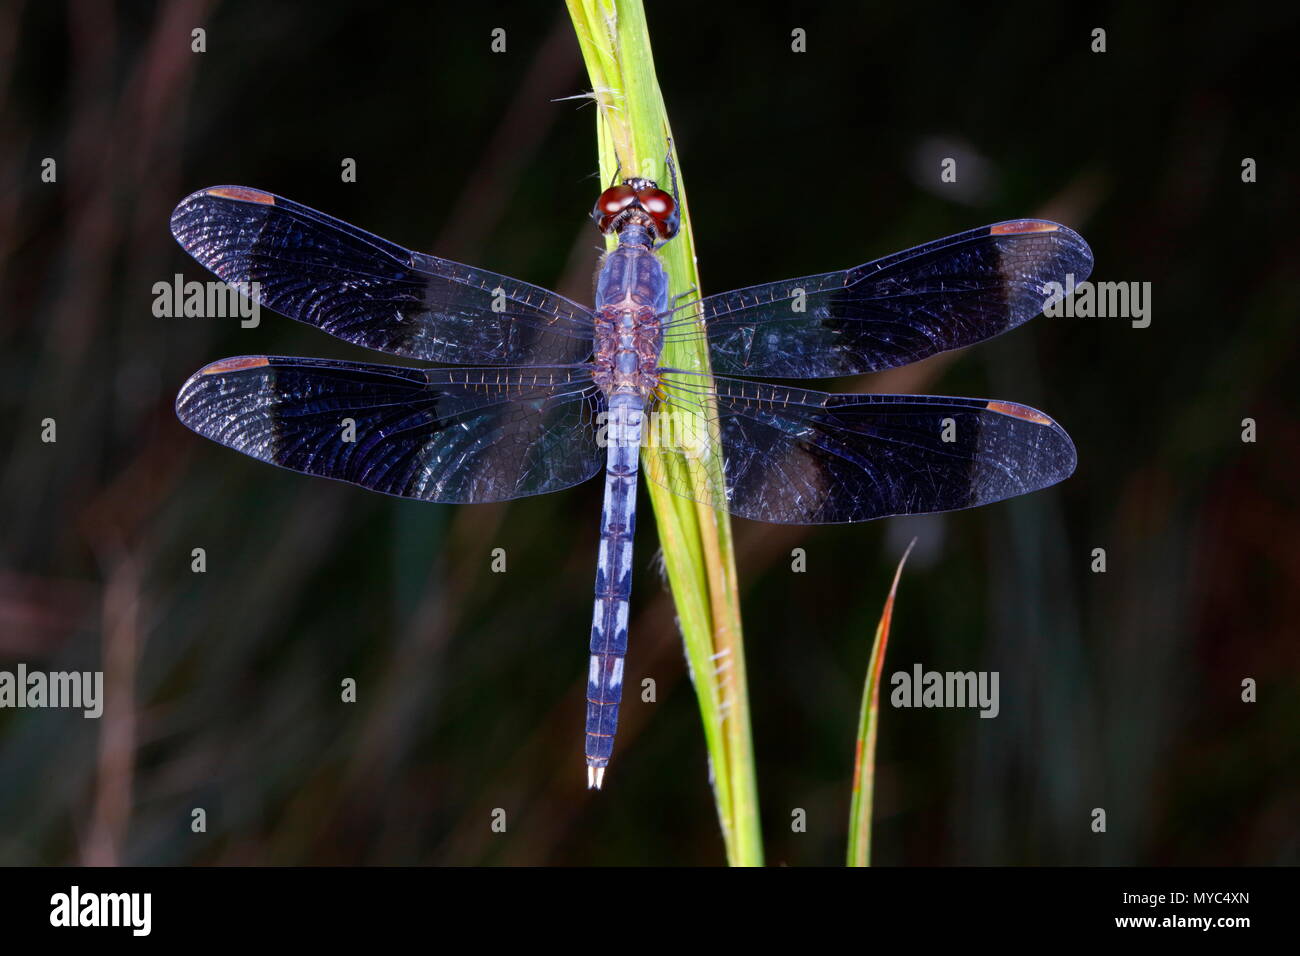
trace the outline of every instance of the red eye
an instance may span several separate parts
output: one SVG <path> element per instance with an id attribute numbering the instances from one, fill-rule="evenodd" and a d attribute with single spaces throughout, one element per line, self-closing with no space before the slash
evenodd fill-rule
<path id="1" fill-rule="evenodd" d="M 636 194 L 629 186 L 621 185 L 609 188 L 602 194 L 597 203 L 597 209 L 603 216 L 613 216 L 620 212 L 637 199 Z"/>
<path id="2" fill-rule="evenodd" d="M 658 221 L 663 222 L 672 215 L 675 210 L 675 201 L 665 192 L 658 189 L 646 189 L 636 194 L 636 198 L 643 209 Z"/>
<path id="3" fill-rule="evenodd" d="M 627 185 L 611 186 L 601 194 L 593 209 L 592 217 L 602 233 L 609 233 L 616 216 L 637 200 L 635 191 Z"/>
<path id="4" fill-rule="evenodd" d="M 637 193 L 638 204 L 654 219 L 659 237 L 664 240 L 672 238 L 678 232 L 680 220 L 676 202 L 668 193 L 656 188 L 646 188 Z"/>

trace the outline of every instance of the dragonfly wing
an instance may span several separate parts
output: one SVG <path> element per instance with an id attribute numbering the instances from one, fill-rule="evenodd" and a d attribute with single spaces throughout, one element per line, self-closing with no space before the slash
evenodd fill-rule
<path id="1" fill-rule="evenodd" d="M 1048 487 L 1071 475 L 1076 463 L 1074 446 L 1063 429 L 1043 413 L 1019 404 L 975 399 L 901 395 L 831 394 L 719 377 L 708 395 L 688 384 L 680 374 L 665 377 L 668 400 L 649 421 L 645 470 L 649 478 L 677 494 L 745 518 L 783 524 L 814 524 L 856 522 L 891 516 L 949 511 L 982 505 Z M 708 399 L 717 410 L 710 418 L 699 417 Z"/>
<path id="2" fill-rule="evenodd" d="M 665 325 L 665 342 L 707 336 L 713 370 L 720 373 L 777 377 L 828 377 L 866 373 L 910 363 L 937 353 L 970 345 L 1005 332 L 1042 312 L 1049 300 L 1048 283 L 1082 282 L 1091 272 L 1093 255 L 1080 235 L 1059 224 L 1038 220 L 1023 220 L 982 227 L 922 245 L 849 270 L 767 284 L 707 297 L 671 313 Z"/>
<path id="3" fill-rule="evenodd" d="M 199 191 L 184 199 L 172 213 L 171 230 L 185 251 L 226 282 L 249 289 L 262 305 L 355 344 L 403 357 L 454 364 L 565 364 L 583 361 L 592 350 L 593 322 L 590 310 L 546 290 L 502 275 L 411 251 L 317 211 L 263 191 L 227 185 Z"/>
<path id="4" fill-rule="evenodd" d="M 180 390 L 175 408 L 181 421 L 199 434 L 257 459 L 303 473 L 336 479 L 388 494 L 427 501 L 457 503 L 498 501 L 559 490 L 591 478 L 603 466 L 604 452 L 596 444 L 596 422 L 605 402 L 586 368 L 544 367 L 524 369 L 422 369 L 309 358 L 245 356 L 212 363 L 191 377 Z"/>

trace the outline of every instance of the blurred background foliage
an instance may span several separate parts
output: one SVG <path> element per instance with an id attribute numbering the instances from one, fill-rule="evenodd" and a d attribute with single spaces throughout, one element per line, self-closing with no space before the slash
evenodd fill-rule
<path id="1" fill-rule="evenodd" d="M 582 693 L 601 487 L 496 506 L 421 506 L 270 468 L 195 437 L 174 419 L 173 394 L 191 371 L 221 356 L 257 352 L 363 358 L 361 352 L 268 312 L 260 325 L 152 316 L 154 282 L 209 278 L 171 240 L 169 209 L 199 187 L 234 182 L 279 192 L 408 246 L 514 275 L 589 302 L 600 241 L 585 215 L 598 192 L 593 116 L 580 100 L 585 78 L 562 4 L 296 4 L 6 2 L 0 20 L 0 668 L 105 669 L 110 700 L 99 722 L 65 711 L 0 711 L 0 863 L 718 864 L 722 858 L 700 730 L 649 521 L 638 542 L 629 684 L 655 678 L 657 703 L 630 696 L 606 792 L 583 790 Z M 1296 502 L 1297 130 L 1292 67 L 1297 12 L 1282 5 L 1117 5 L 1081 12 L 1021 1 L 993 6 L 650 3 L 658 69 L 688 180 L 705 292 L 845 267 L 982 223 L 1040 214 L 1073 225 L 1093 244 L 1096 279 L 1153 283 L 1153 322 L 1047 318 L 973 350 L 833 387 L 999 397 L 1044 408 L 1073 434 L 1080 470 L 1054 490 L 969 513 L 830 529 L 736 525 L 767 855 L 772 863 L 832 864 L 843 858 L 857 704 L 872 635 L 897 557 L 913 534 L 920 540 L 900 586 L 886 668 L 1000 671 L 1002 714 L 882 709 L 874 853 L 877 864 L 1294 864 L 1300 856 L 1300 506 Z M 937 183 L 941 156 L 959 158 L 959 184 Z M 344 677 L 360 682 L 356 705 L 338 701 Z M 1095 26 L 1108 29 L 1108 53 L 1088 51 Z M 57 184 L 39 181 L 42 158 L 58 159 Z M 1091 808 L 1107 809 L 1108 833 L 1090 832 Z M 1260 181 L 1243 185 L 1239 164 L 1255 157 Z M 1245 677 L 1259 681 L 1259 703 L 1240 702 Z M 807 30 L 807 54 L 790 53 L 792 28 Z M 808 572 L 791 573 L 791 548 L 806 548 Z M 207 53 L 190 52 L 190 30 L 207 29 Z M 507 574 L 488 572 L 495 547 L 507 550 Z M 340 182 L 342 158 L 357 159 L 358 182 Z M 43 418 L 57 419 L 57 444 L 39 441 Z M 192 808 L 207 809 L 207 833 L 190 832 Z M 808 811 L 808 833 L 791 833 L 792 809 Z M 1258 443 L 1240 441 L 1244 417 L 1258 421 Z M 207 549 L 207 573 L 190 572 L 193 548 Z M 490 52 L 492 28 L 507 30 L 507 52 Z M 496 807 L 508 811 L 507 835 L 488 827 Z M 1107 549 L 1107 573 L 1089 570 L 1096 547 Z"/>

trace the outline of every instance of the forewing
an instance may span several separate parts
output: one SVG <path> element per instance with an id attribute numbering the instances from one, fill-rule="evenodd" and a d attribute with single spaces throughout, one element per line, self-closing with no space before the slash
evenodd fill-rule
<path id="1" fill-rule="evenodd" d="M 855 522 L 896 515 L 950 511 L 986 504 L 1048 487 L 1071 475 L 1076 463 L 1074 446 L 1063 429 L 1043 413 L 1016 403 L 928 396 L 832 394 L 717 377 L 716 390 L 707 396 L 679 373 L 666 378 L 667 401 L 650 420 L 645 468 L 648 477 L 675 493 L 745 518 L 784 524 L 817 524 Z M 717 415 L 699 418 L 710 397 Z"/>
<path id="2" fill-rule="evenodd" d="M 181 389 L 175 406 L 180 420 L 199 434 L 257 459 L 303 473 L 345 481 L 387 494 L 427 501 L 455 503 L 497 501 L 563 489 L 592 477 L 605 460 L 596 442 L 596 423 L 604 401 L 587 370 L 561 367 L 518 369 L 420 369 L 319 359 L 245 355 L 213 363 L 192 376 Z"/>
<path id="3" fill-rule="evenodd" d="M 852 269 L 762 285 L 708 297 L 683 307 L 666 317 L 665 341 L 707 337 L 714 372 L 775 377 L 828 377 L 866 373 L 910 363 L 940 352 L 971 345 L 1006 331 L 1041 313 L 1051 296 L 1048 283 L 1082 282 L 1091 272 L 1092 252 L 1081 237 L 1065 226 L 1041 220 L 1022 220 L 983 227 L 941 239 Z"/>
<path id="4" fill-rule="evenodd" d="M 236 185 L 201 190 L 184 199 L 172 213 L 171 228 L 178 241 L 195 259 L 226 282 L 248 288 L 262 305 L 357 345 L 404 357 L 452 364 L 564 364 L 580 362 L 592 352 L 593 319 L 588 309 L 541 288 L 498 274 L 411 251 L 317 211 L 266 192 Z"/>

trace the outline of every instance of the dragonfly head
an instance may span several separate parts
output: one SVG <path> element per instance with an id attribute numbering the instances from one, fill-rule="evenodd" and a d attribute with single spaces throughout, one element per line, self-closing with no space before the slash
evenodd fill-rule
<path id="1" fill-rule="evenodd" d="M 593 208 L 592 219 L 603 234 L 617 233 L 627 224 L 641 225 L 664 242 L 676 235 L 680 225 L 680 215 L 676 200 L 651 180 L 637 177 L 627 179 L 620 185 L 612 186 L 604 191 Z"/>

